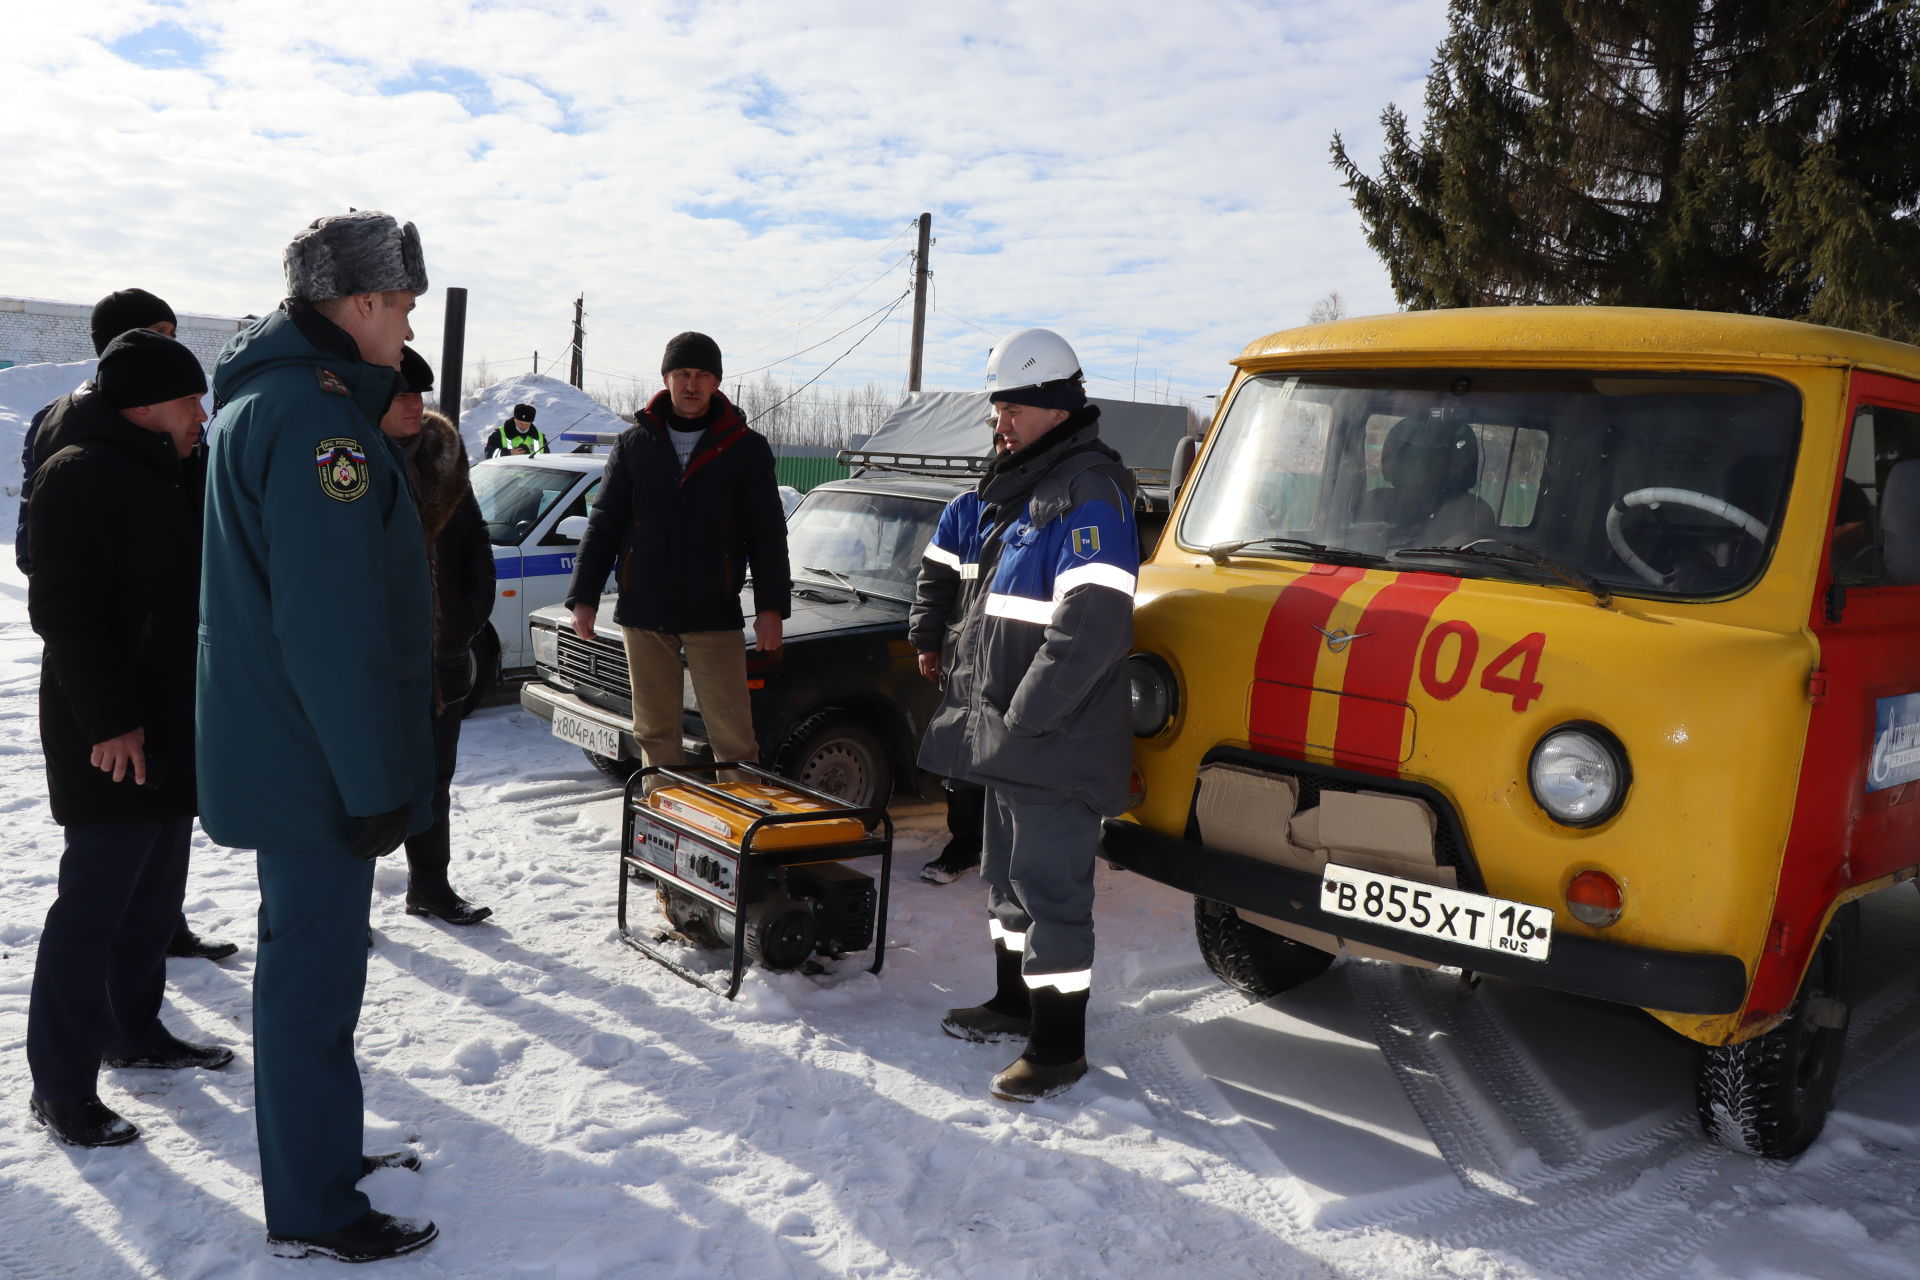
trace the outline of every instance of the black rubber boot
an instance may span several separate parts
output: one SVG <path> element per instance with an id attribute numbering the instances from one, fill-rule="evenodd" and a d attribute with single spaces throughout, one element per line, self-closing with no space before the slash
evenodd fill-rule
<path id="1" fill-rule="evenodd" d="M 982 1005 L 948 1010 L 941 1027 L 950 1035 L 977 1043 L 999 1042 L 1027 1037 L 1031 1032 L 1032 1009 L 1027 988 L 1021 976 L 1022 955 L 995 941 L 996 994 Z"/>
<path id="2" fill-rule="evenodd" d="M 991 1081 L 992 1095 L 1010 1101 L 1031 1102 L 1059 1095 L 1083 1077 L 1088 1069 L 1085 1054 L 1085 1021 L 1090 992 L 1063 993 L 1049 986 L 1032 990 L 1032 1029 L 1026 1051 Z"/>
<path id="3" fill-rule="evenodd" d="M 352 1263 L 375 1261 L 408 1253 L 431 1242 L 438 1234 L 436 1224 L 426 1220 L 399 1218 L 370 1209 L 360 1217 L 337 1231 L 301 1236 L 268 1234 L 268 1249 L 275 1257 L 296 1258 L 318 1255 Z"/>

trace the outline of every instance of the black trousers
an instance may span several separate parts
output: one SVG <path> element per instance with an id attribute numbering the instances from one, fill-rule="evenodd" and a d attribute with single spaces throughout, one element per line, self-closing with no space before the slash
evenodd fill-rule
<path id="1" fill-rule="evenodd" d="M 157 1018 L 165 989 L 165 949 L 177 925 L 186 881 L 191 817 L 66 826 L 56 900 L 49 910 L 38 949 L 28 1014 L 27 1051 L 35 1092 L 48 1100 L 73 1101 L 94 1097 L 103 1055 L 136 1054 L 166 1046 L 171 1036 Z"/>
<path id="2" fill-rule="evenodd" d="M 977 785 L 947 780 L 944 784 L 946 803 L 946 822 L 950 837 L 938 857 L 944 860 L 956 855 L 977 861 L 981 856 L 987 791 Z"/>
<path id="3" fill-rule="evenodd" d="M 405 847 L 409 870 L 409 897 L 420 900 L 441 897 L 451 893 L 448 878 L 450 862 L 450 785 L 456 770 L 463 703 L 454 702 L 441 712 L 435 722 L 436 780 L 432 826 L 408 838 Z"/>

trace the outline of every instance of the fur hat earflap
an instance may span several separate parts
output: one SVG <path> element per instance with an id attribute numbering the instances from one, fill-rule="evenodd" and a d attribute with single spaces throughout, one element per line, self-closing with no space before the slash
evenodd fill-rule
<path id="1" fill-rule="evenodd" d="M 401 224 L 389 214 L 375 210 L 356 210 L 346 214 L 330 215 L 315 220 L 286 247 L 284 258 L 288 296 L 310 302 L 361 294 L 394 291 L 424 293 L 429 286 L 419 234 L 411 222 Z"/>

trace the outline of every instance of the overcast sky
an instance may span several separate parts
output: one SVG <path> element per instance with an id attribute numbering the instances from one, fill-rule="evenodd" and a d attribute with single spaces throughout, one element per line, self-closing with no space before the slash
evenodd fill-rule
<path id="1" fill-rule="evenodd" d="M 816 386 L 905 385 L 911 309 L 908 255 L 917 214 L 933 214 L 932 287 L 923 386 L 976 388 L 993 338 L 1026 324 L 1057 328 L 1077 347 L 1096 395 L 1200 398 L 1224 384 L 1230 357 L 1255 336 L 1302 322 L 1316 300 L 1336 289 L 1353 315 L 1394 309 L 1391 292 L 1327 156 L 1335 129 L 1370 163 L 1390 101 L 1421 121 L 1424 74 L 1445 30 L 1445 0 L 1249 3 L 1242 0 L 1103 0 L 1099 3 L 626 0 L 340 0 L 309 7 L 236 0 L 16 0 L 0 26 L 0 294 L 89 303 L 111 289 L 139 284 L 186 312 L 264 313 L 282 297 L 281 248 L 312 217 L 353 207 L 386 209 L 421 228 L 432 286 L 416 314 L 417 345 L 438 366 L 446 285 L 469 290 L 467 361 L 503 376 L 533 367 L 564 377 L 574 295 L 585 293 L 587 389 L 637 378 L 654 385 L 664 339 L 685 327 L 712 333 L 726 353 L 728 380 L 763 365 L 792 386 L 827 370 Z"/>

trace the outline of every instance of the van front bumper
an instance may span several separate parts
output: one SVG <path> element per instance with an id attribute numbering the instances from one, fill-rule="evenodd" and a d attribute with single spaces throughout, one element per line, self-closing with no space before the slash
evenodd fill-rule
<path id="1" fill-rule="evenodd" d="M 1694 1015 L 1730 1014 L 1742 1009 L 1749 986 L 1745 966 L 1736 956 L 1661 950 L 1555 931 L 1548 960 L 1540 961 L 1434 939 L 1321 911 L 1321 878 L 1316 875 L 1211 848 L 1127 821 L 1107 820 L 1102 853 L 1113 864 L 1192 895 L 1438 964 L 1639 1008 Z"/>

